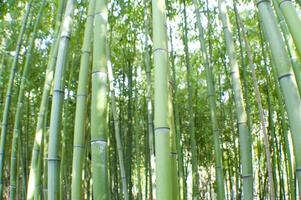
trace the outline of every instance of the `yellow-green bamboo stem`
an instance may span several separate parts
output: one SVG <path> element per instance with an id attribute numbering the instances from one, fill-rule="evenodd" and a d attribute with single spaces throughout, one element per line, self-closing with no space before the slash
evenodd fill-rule
<path id="1" fill-rule="evenodd" d="M 253 200 L 253 180 L 252 157 L 252 146 L 251 135 L 248 129 L 247 120 L 247 116 L 245 106 L 243 100 L 239 70 L 238 64 L 236 58 L 233 38 L 227 13 L 227 8 L 224 0 L 218 0 L 219 12 L 222 23 L 226 44 L 226 48 L 227 54 L 229 58 L 229 63 L 231 68 L 232 82 L 233 91 L 236 109 L 238 128 L 239 133 L 240 151 L 240 158 L 242 169 L 243 198 L 246 200 Z"/>
<path id="2" fill-rule="evenodd" d="M 76 107 L 74 133 L 73 155 L 72 172 L 72 180 L 71 191 L 72 199 L 82 199 L 82 177 L 83 159 L 85 151 L 85 135 L 86 129 L 87 108 L 88 104 L 87 101 L 87 97 L 89 81 L 89 71 L 90 66 L 89 64 L 91 52 L 93 31 L 94 12 L 95 6 L 95 0 L 90 0 L 89 5 L 87 18 L 85 26 L 84 40 L 83 40 L 81 60 L 80 66 L 79 79 L 77 91 Z"/>
<path id="3" fill-rule="evenodd" d="M 108 17 L 107 0 L 96 1 L 95 10 L 94 23 L 95 25 L 94 30 L 93 53 L 92 85 L 91 114 L 91 143 L 92 169 L 93 191 L 93 198 L 99 200 L 105 200 L 109 199 L 109 190 L 108 167 L 108 160 L 107 155 L 108 151 L 107 136 L 108 132 L 107 117 L 107 59 L 106 51 L 107 35 L 107 25 Z"/>
<path id="4" fill-rule="evenodd" d="M 291 131 L 293 144 L 294 148 L 296 168 L 296 176 L 298 181 L 299 194 L 301 190 L 301 157 L 298 155 L 301 151 L 301 122 L 301 101 L 296 82 L 295 77 L 292 70 L 292 66 L 287 53 L 284 42 L 281 35 L 280 29 L 277 24 L 276 19 L 271 6 L 270 1 L 266 0 L 256 1 L 259 11 L 259 15 L 263 25 L 265 34 L 271 50 L 273 62 L 276 64 L 271 67 L 276 68 L 278 78 L 284 99 L 285 104 L 288 115 L 288 118 Z"/>
<path id="5" fill-rule="evenodd" d="M 59 163 L 60 159 L 58 153 L 60 142 L 61 122 L 62 116 L 62 112 L 64 97 L 64 88 L 65 76 L 66 60 L 68 51 L 71 32 L 73 14 L 74 0 L 68 0 L 65 12 L 61 30 L 58 52 L 55 71 L 54 80 L 54 88 L 53 93 L 51 110 L 50 125 L 48 153 L 48 200 L 55 200 L 59 199 L 60 171 L 59 173 L 60 167 Z"/>
<path id="6" fill-rule="evenodd" d="M 155 137 L 155 144 L 156 166 L 156 200 L 172 200 L 172 181 L 170 151 L 170 129 L 169 120 L 168 97 L 169 93 L 168 90 L 169 72 L 168 49 L 167 43 L 166 16 L 166 11 L 165 0 L 152 0 L 153 32 L 153 46 L 155 73 L 154 78 L 155 76 L 154 86 L 155 90 L 154 99 L 154 115 Z"/>

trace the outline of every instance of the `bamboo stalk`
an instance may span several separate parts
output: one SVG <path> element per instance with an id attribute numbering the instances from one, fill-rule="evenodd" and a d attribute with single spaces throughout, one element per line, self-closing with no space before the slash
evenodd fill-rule
<path id="1" fill-rule="evenodd" d="M 107 154 L 108 150 L 107 111 L 107 55 L 106 51 L 107 39 L 107 21 L 108 19 L 107 0 L 101 0 L 96 2 L 95 6 L 94 29 L 93 52 L 92 86 L 91 115 L 91 154 L 92 158 L 91 162 L 92 166 L 93 194 L 94 199 L 98 199 L 102 200 L 109 199 L 108 159 Z"/>
<path id="2" fill-rule="evenodd" d="M 238 129 L 239 133 L 240 151 L 242 170 L 243 194 L 243 198 L 249 200 L 253 199 L 253 180 L 252 157 L 252 146 L 251 135 L 248 129 L 247 120 L 248 122 L 245 106 L 243 100 L 240 77 L 239 73 L 239 69 L 236 58 L 235 53 L 233 37 L 229 27 L 229 20 L 227 14 L 227 9 L 224 0 L 218 0 L 220 18 L 222 22 L 225 39 L 228 58 L 229 58 L 229 63 L 231 68 L 232 82 L 237 117 Z"/>
<path id="3" fill-rule="evenodd" d="M 2 122 L 0 149 L 0 200 L 2 200 L 3 196 L 2 194 L 3 192 L 3 179 L 4 159 L 6 138 L 6 134 L 8 125 L 10 108 L 11 103 L 12 93 L 14 85 L 14 81 L 17 69 L 17 68 L 20 52 L 21 47 L 23 42 L 23 38 L 28 20 L 33 1 L 34 0 L 30 0 L 27 4 L 26 6 L 26 10 L 23 18 L 19 36 L 18 37 L 15 53 L 12 64 L 9 80 L 7 88 L 5 101 L 2 118 Z"/>
<path id="4" fill-rule="evenodd" d="M 64 99 L 64 89 L 65 76 L 66 60 L 68 51 L 71 32 L 73 14 L 74 0 L 68 0 L 67 3 L 65 13 L 63 19 L 62 27 L 60 37 L 58 51 L 54 79 L 54 88 L 53 93 L 51 110 L 50 125 L 48 153 L 48 200 L 54 200 L 59 199 L 60 171 L 59 173 L 60 167 L 59 163 L 60 159 L 58 153 L 59 148 L 60 144 L 60 138 L 61 124 L 63 103 Z"/>

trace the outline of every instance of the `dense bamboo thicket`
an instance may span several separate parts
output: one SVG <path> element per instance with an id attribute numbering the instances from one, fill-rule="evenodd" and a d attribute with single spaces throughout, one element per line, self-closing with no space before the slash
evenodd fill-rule
<path id="1" fill-rule="evenodd" d="M 2 0 L 0 4 L 0 117 L 1 123 L 0 152 L 0 199 L 21 200 L 81 200 L 155 200 L 244 199 L 296 200 L 301 198 L 301 0 L 214 0 L 182 0 L 176 1 L 154 0 L 54 0 Z"/>

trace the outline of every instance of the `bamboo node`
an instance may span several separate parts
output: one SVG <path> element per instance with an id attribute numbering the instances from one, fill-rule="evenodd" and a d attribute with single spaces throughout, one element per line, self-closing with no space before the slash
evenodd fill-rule
<path id="1" fill-rule="evenodd" d="M 241 121 L 236 123 L 239 125 L 242 124 L 246 124 L 248 122 L 246 121 Z"/>
<path id="2" fill-rule="evenodd" d="M 170 131 L 170 128 L 168 127 L 157 127 L 156 126 L 155 131 L 159 131 L 168 132 Z"/>
<path id="3" fill-rule="evenodd" d="M 92 75 L 97 75 L 102 78 L 105 77 L 107 77 L 107 72 L 98 70 L 95 71 L 94 72 L 93 70 Z"/>
<path id="4" fill-rule="evenodd" d="M 264 2 L 271 2 L 268 0 L 258 0 L 256 3 L 257 8 L 259 5 L 260 4 Z"/>
<path id="5" fill-rule="evenodd" d="M 52 92 L 56 93 L 55 92 L 63 94 L 64 92 L 65 91 L 60 89 L 56 89 Z"/>
<path id="6" fill-rule="evenodd" d="M 83 55 L 85 53 L 90 54 L 92 52 L 90 50 L 82 49 L 81 52 Z"/>
<path id="7" fill-rule="evenodd" d="M 84 149 L 86 147 L 83 145 L 73 145 L 74 148 L 79 148 Z"/>
<path id="8" fill-rule="evenodd" d="M 163 51 L 168 52 L 167 49 L 161 48 L 155 48 L 153 51 L 154 54 L 156 51 Z"/>
<path id="9" fill-rule="evenodd" d="M 278 79 L 279 81 L 283 78 L 291 76 L 292 74 L 293 73 L 290 72 L 286 73 L 282 75 L 278 76 Z"/>
<path id="10" fill-rule="evenodd" d="M 70 35 L 68 31 L 63 31 L 60 37 L 62 39 L 67 38 L 65 39 L 70 40 Z"/>
<path id="11" fill-rule="evenodd" d="M 3 127 L 5 127 L 9 124 L 5 123 L 2 123 L 1 126 Z"/>
<path id="12" fill-rule="evenodd" d="M 46 160 L 51 161 L 60 162 L 60 160 L 61 159 L 57 158 L 52 157 L 54 158 L 48 157 L 47 156 Z"/>
<path id="13" fill-rule="evenodd" d="M 248 178 L 252 177 L 252 174 L 248 174 L 244 175 L 241 175 L 242 178 Z"/>
<path id="14" fill-rule="evenodd" d="M 291 0 L 282 0 L 279 2 L 279 6 L 280 8 L 281 4 L 287 2 L 291 2 Z"/>
<path id="15" fill-rule="evenodd" d="M 97 140 L 91 140 L 91 145 L 94 144 L 105 144 L 108 142 L 104 139 L 99 139 Z"/>

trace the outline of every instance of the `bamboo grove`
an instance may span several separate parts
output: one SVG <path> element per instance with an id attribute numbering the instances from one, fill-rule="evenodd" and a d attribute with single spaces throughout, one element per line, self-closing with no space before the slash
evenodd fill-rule
<path id="1" fill-rule="evenodd" d="M 0 110 L 1 119 L 0 156 L 0 199 L 21 200 L 78 200 L 82 199 L 93 200 L 158 200 L 241 199 L 245 200 L 262 199 L 281 199 L 298 200 L 301 196 L 301 0 L 180 0 L 176 1 L 154 0 L 2 0 L 0 4 Z"/>

